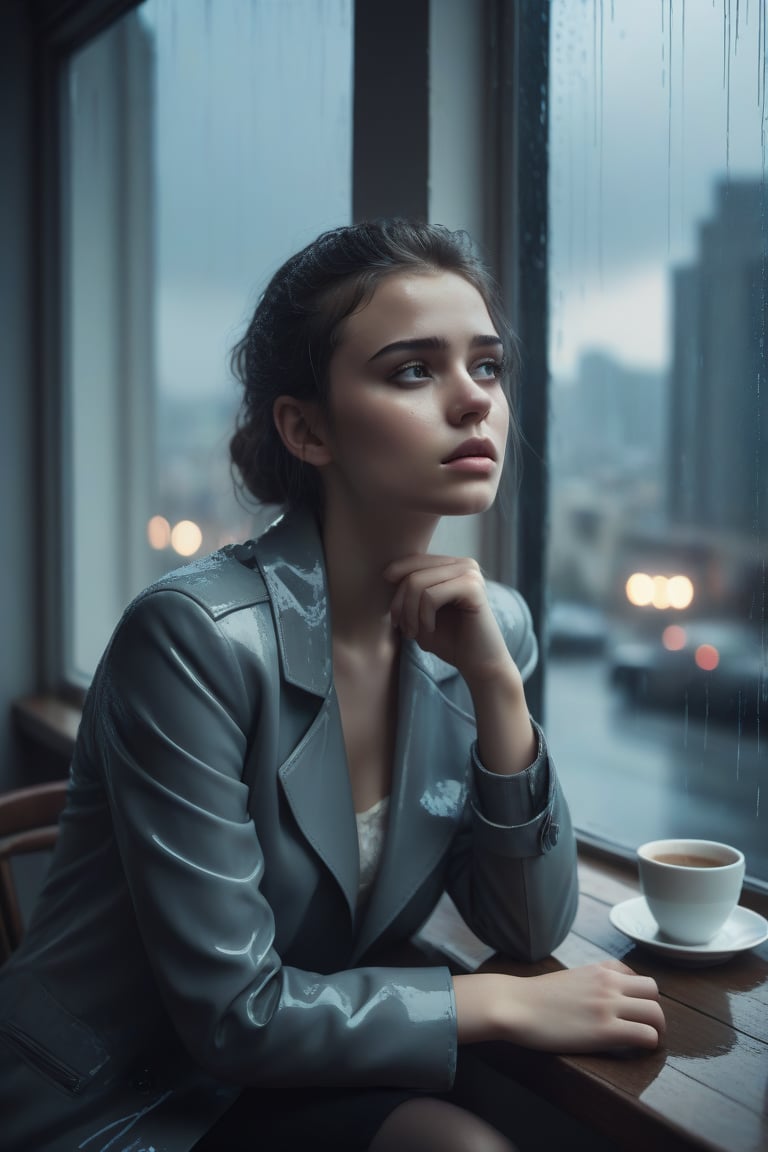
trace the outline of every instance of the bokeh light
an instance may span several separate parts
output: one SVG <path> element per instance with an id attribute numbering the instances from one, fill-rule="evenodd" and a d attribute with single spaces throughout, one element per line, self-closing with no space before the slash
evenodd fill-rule
<path id="1" fill-rule="evenodd" d="M 631 575 L 626 583 L 626 594 L 629 601 L 635 606 L 642 607 L 649 605 L 652 601 L 653 593 L 653 580 L 648 574 L 639 572 Z"/>
<path id="2" fill-rule="evenodd" d="M 681 575 L 675 575 L 668 580 L 668 594 L 670 606 L 676 609 L 683 610 L 687 608 L 692 603 L 694 595 L 694 588 L 692 582 L 687 576 Z"/>
<path id="3" fill-rule="evenodd" d="M 702 644 L 697 647 L 694 658 L 697 666 L 704 671 L 712 671 L 719 665 L 719 653 L 716 647 L 710 644 Z"/>
<path id="4" fill-rule="evenodd" d="M 664 648 L 669 651 L 680 651 L 685 648 L 686 640 L 686 632 L 684 628 L 679 625 L 669 625 L 663 630 L 662 637 L 662 643 Z"/>
<path id="5" fill-rule="evenodd" d="M 186 557 L 194 555 L 202 545 L 202 533 L 198 525 L 190 520 L 181 520 L 171 530 L 171 544 L 175 551 L 182 556 Z"/>
<path id="6" fill-rule="evenodd" d="M 670 607 L 670 602 L 668 586 L 669 582 L 667 578 L 660 575 L 655 575 L 652 580 L 653 589 L 652 598 L 652 603 L 655 608 L 659 610 L 663 610 Z"/>
<path id="7" fill-rule="evenodd" d="M 694 588 L 690 579 L 686 576 L 678 574 L 671 577 L 659 574 L 653 575 L 641 572 L 631 574 L 625 585 L 626 596 L 630 603 L 637 607 L 646 607 L 651 605 L 659 610 L 675 609 L 684 611 L 694 599 Z"/>
<path id="8" fill-rule="evenodd" d="M 167 519 L 160 515 L 155 515 L 148 520 L 147 529 L 147 536 L 150 547 L 156 550 L 162 550 L 168 548 L 171 542 L 171 527 Z"/>

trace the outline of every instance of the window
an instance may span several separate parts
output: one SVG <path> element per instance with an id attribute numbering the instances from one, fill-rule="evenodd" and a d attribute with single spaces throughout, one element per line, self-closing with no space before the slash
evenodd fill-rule
<path id="1" fill-rule="evenodd" d="M 768 382 L 766 378 L 768 191 L 766 184 L 766 18 L 763 4 L 638 4 L 633 0 L 553 0 L 550 8 L 549 353 L 551 379 L 548 661 L 545 708 L 549 735 L 579 827 L 591 836 L 630 848 L 655 836 L 678 835 L 727 840 L 743 848 L 750 876 L 768 881 L 768 622 Z"/>
<path id="2" fill-rule="evenodd" d="M 228 371 L 227 356 L 266 281 L 282 260 L 324 228 L 349 222 L 351 209 L 352 81 L 352 0 L 234 0 L 215 6 L 204 0 L 147 0 L 71 55 L 62 79 L 62 365 L 65 406 L 62 489 L 66 521 L 63 602 L 65 676 L 85 685 L 121 611 L 135 592 L 185 559 L 254 533 L 274 510 L 247 511 L 234 499 L 226 447 L 239 397 Z"/>
<path id="3" fill-rule="evenodd" d="M 544 712 L 550 741 L 581 832 L 625 851 L 657 833 L 725 838 L 744 847 L 750 876 L 768 881 L 765 731 L 768 710 L 766 392 L 765 12 L 762 4 L 640 5 L 631 0 L 554 0 L 545 7 L 476 4 L 430 5 L 430 188 L 419 197 L 452 226 L 467 223 L 497 258 L 523 342 L 528 386 L 521 400 L 528 438 L 518 547 L 502 517 L 489 530 L 489 566 L 502 578 L 518 577 L 538 614 L 541 592 L 541 388 L 530 377 L 544 377 L 541 254 L 547 250 L 549 403 Z M 245 511 L 233 498 L 225 451 L 238 396 L 225 361 L 257 294 L 280 260 L 320 230 L 351 219 L 353 0 L 148 0 L 70 56 L 63 80 L 62 317 L 65 420 L 62 489 L 66 514 L 63 618 L 67 677 L 85 684 L 123 606 L 138 589 L 185 558 L 258 531 L 271 510 Z M 473 98 L 473 163 L 465 163 L 467 127 L 451 114 L 459 59 Z M 549 110 L 548 234 L 535 152 Z M 457 208 L 443 177 L 455 160 L 455 171 L 480 173 Z M 397 156 L 398 123 L 376 127 L 384 156 Z M 394 162 L 386 202 L 408 184 Z M 506 155 L 496 137 L 515 122 L 515 142 Z M 539 58 L 548 16 L 549 67 Z M 472 30 L 472 64 L 459 50 Z"/>

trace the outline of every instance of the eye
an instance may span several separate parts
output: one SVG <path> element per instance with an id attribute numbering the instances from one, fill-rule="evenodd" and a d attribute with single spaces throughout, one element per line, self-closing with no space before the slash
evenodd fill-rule
<path id="1" fill-rule="evenodd" d="M 500 380 L 503 374 L 504 366 L 502 361 L 494 358 L 487 358 L 474 365 L 471 370 L 473 377 L 482 382 Z"/>
<path id="2" fill-rule="evenodd" d="M 396 368 L 393 372 L 389 374 L 388 379 L 402 387 L 416 387 L 432 378 L 429 367 L 422 361 L 411 361 Z"/>

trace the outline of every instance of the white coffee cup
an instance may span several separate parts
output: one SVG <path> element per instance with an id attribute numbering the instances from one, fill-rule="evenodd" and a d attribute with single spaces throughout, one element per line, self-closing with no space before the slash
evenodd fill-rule
<path id="1" fill-rule="evenodd" d="M 711 940 L 725 923 L 738 903 L 745 872 L 745 859 L 742 852 L 727 844 L 706 840 L 669 838 L 645 843 L 637 850 L 640 884 L 648 906 L 663 935 L 671 941 L 686 945 L 701 945 Z"/>

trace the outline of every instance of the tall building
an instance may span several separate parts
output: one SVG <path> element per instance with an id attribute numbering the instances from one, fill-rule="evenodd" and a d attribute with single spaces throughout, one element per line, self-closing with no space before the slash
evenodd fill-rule
<path id="1" fill-rule="evenodd" d="M 712 535 L 735 534 L 754 539 L 768 532 L 768 389 L 765 336 L 768 280 L 768 190 L 758 181 L 732 181 L 717 188 L 715 215 L 700 228 L 698 257 L 694 265 L 673 271 L 673 354 L 670 377 L 670 404 L 668 478 L 668 512 L 672 525 Z"/>
<path id="2" fill-rule="evenodd" d="M 657 481 L 663 466 L 665 453 L 666 380 L 661 374 L 625 365 L 609 354 L 597 349 L 588 349 L 580 358 L 577 377 L 571 381 L 554 380 L 553 387 L 552 470 L 560 478 L 574 476 L 601 484 L 607 482 L 625 484 L 641 479 Z"/>

